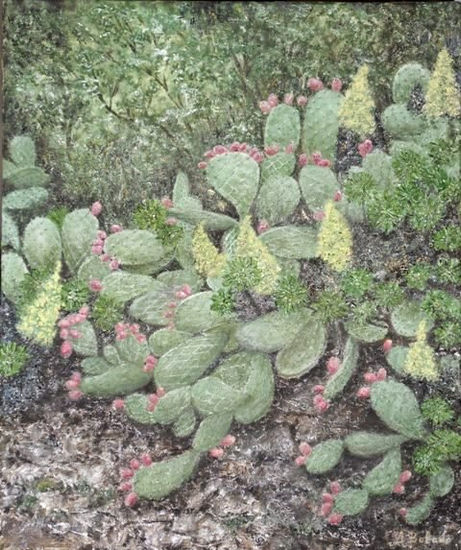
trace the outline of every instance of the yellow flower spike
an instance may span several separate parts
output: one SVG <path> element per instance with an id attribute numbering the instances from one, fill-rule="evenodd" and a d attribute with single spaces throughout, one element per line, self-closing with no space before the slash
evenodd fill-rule
<path id="1" fill-rule="evenodd" d="M 456 117 L 460 115 L 461 108 L 459 97 L 459 92 L 456 85 L 455 73 L 452 67 L 452 59 L 445 48 L 439 54 L 437 58 L 434 70 L 429 81 L 426 96 L 426 101 L 423 110 L 426 115 L 431 118 L 435 118 L 446 115 Z"/>
<path id="2" fill-rule="evenodd" d="M 416 335 L 416 341 L 410 345 L 403 369 L 409 375 L 417 379 L 424 379 L 430 381 L 436 380 L 438 378 L 439 374 L 433 349 L 427 344 L 426 327 L 426 323 L 424 319 L 419 324 Z"/>
<path id="3" fill-rule="evenodd" d="M 226 255 L 219 252 L 217 248 L 213 244 L 207 234 L 202 223 L 197 226 L 194 232 L 192 240 L 192 249 L 195 261 L 195 265 L 197 272 L 206 277 L 218 277 L 222 272 L 226 263 Z"/>
<path id="4" fill-rule="evenodd" d="M 339 120 L 341 125 L 359 134 L 360 138 L 373 133 L 375 129 L 374 112 L 374 102 L 368 82 L 368 77 L 369 69 L 367 65 L 363 65 L 359 69 L 345 95 L 345 97 L 339 111 Z"/>
<path id="5" fill-rule="evenodd" d="M 325 216 L 322 222 L 318 237 L 317 250 L 318 255 L 334 270 L 340 272 L 346 268 L 352 256 L 352 235 L 350 229 L 346 220 L 343 216 L 335 207 L 333 201 L 328 201 L 325 207 Z"/>

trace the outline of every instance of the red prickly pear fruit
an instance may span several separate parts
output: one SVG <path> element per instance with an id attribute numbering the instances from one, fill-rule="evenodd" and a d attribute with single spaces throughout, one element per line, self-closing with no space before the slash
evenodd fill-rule
<path id="1" fill-rule="evenodd" d="M 187 295 L 185 296 L 190 296 L 192 293 L 192 289 L 189 284 L 185 284 L 181 287 L 181 291 Z"/>
<path id="2" fill-rule="evenodd" d="M 327 363 L 327 371 L 330 376 L 336 373 L 338 370 L 340 366 L 340 362 L 338 357 L 334 356 L 330 357 Z"/>
<path id="3" fill-rule="evenodd" d="M 260 220 L 257 226 L 257 233 L 260 234 L 261 234 L 268 230 L 270 226 L 269 227 L 269 223 L 266 220 L 262 219 L 264 220 Z"/>
<path id="4" fill-rule="evenodd" d="M 124 482 L 120 484 L 119 489 L 120 491 L 127 492 L 132 490 L 132 483 L 128 482 Z"/>
<path id="5" fill-rule="evenodd" d="M 102 254 L 100 257 L 101 261 L 106 263 L 111 261 L 111 259 L 110 255 L 106 254 Z"/>
<path id="6" fill-rule="evenodd" d="M 135 337 L 137 341 L 137 342 L 142 343 L 146 342 L 146 336 L 143 334 L 136 334 Z"/>
<path id="7" fill-rule="evenodd" d="M 96 292 L 100 292 L 102 289 L 102 282 L 96 279 L 92 279 L 89 283 L 89 287 L 91 291 Z"/>
<path id="8" fill-rule="evenodd" d="M 279 104 L 279 100 L 277 96 L 278 95 L 271 93 L 273 94 L 270 94 L 267 100 L 267 101 L 271 107 L 271 108 L 275 107 Z"/>
<path id="9" fill-rule="evenodd" d="M 112 405 L 113 409 L 118 410 L 122 410 L 124 407 L 124 400 L 122 399 L 115 399 L 112 403 Z"/>
<path id="10" fill-rule="evenodd" d="M 224 451 L 222 448 L 216 447 L 211 449 L 210 449 L 208 453 L 211 458 L 215 458 L 219 459 L 223 457 Z"/>
<path id="11" fill-rule="evenodd" d="M 311 77 L 313 78 L 308 78 L 307 87 L 313 92 L 317 92 L 323 89 L 323 83 L 320 79 Z"/>
<path id="12" fill-rule="evenodd" d="M 224 448 L 230 447 L 230 446 L 234 445 L 236 440 L 235 436 L 228 434 L 222 439 L 219 445 Z"/>
<path id="13" fill-rule="evenodd" d="M 307 443 L 305 442 L 301 442 L 298 448 L 302 455 L 307 457 L 308 456 L 310 455 L 312 451 L 312 447 Z"/>
<path id="14" fill-rule="evenodd" d="M 98 239 L 102 240 L 103 241 L 107 238 L 107 234 L 106 232 L 102 230 L 98 230 L 97 235 Z"/>
<path id="15" fill-rule="evenodd" d="M 231 152 L 238 152 L 240 149 L 240 143 L 238 142 L 234 142 L 230 145 L 229 150 Z"/>
<path id="16" fill-rule="evenodd" d="M 313 392 L 316 394 L 323 394 L 324 390 L 325 390 L 325 386 L 323 385 L 315 385 L 313 388 Z"/>
<path id="17" fill-rule="evenodd" d="M 306 154 L 304 153 L 302 153 L 298 158 L 298 166 L 303 167 L 307 165 L 308 163 L 308 158 Z"/>
<path id="18" fill-rule="evenodd" d="M 135 470 L 139 469 L 141 465 L 138 459 L 132 459 L 129 464 L 130 464 L 130 468 L 133 470 Z"/>
<path id="19" fill-rule="evenodd" d="M 382 349 L 384 353 L 387 353 L 392 349 L 393 343 L 394 342 L 390 339 L 386 339 L 383 344 L 382 347 Z"/>
<path id="20" fill-rule="evenodd" d="M 294 145 L 292 142 L 285 147 L 285 153 L 289 154 L 293 153 L 294 149 Z"/>
<path id="21" fill-rule="evenodd" d="M 260 102 L 259 103 L 259 109 L 261 110 L 262 114 L 266 115 L 269 114 L 272 108 L 268 101 L 262 101 Z"/>
<path id="22" fill-rule="evenodd" d="M 400 494 L 404 493 L 405 489 L 403 484 L 399 482 L 393 487 L 393 491 L 392 492 L 396 494 Z"/>
<path id="23" fill-rule="evenodd" d="M 95 201 L 91 206 L 91 213 L 92 215 L 98 217 L 101 212 L 103 207 L 100 201 Z"/>
<path id="24" fill-rule="evenodd" d="M 372 384 L 376 382 L 377 380 L 377 376 L 376 374 L 371 372 L 368 372 L 363 375 L 363 377 L 364 381 L 368 384 Z"/>
<path id="25" fill-rule="evenodd" d="M 72 324 L 78 324 L 86 320 L 86 317 L 83 315 L 79 313 L 75 314 L 74 313 L 73 320 Z"/>
<path id="26" fill-rule="evenodd" d="M 69 399 L 73 401 L 77 401 L 81 399 L 83 395 L 83 393 L 79 390 L 73 390 L 68 393 L 68 395 Z"/>
<path id="27" fill-rule="evenodd" d="M 284 99 L 283 100 L 286 105 L 292 105 L 293 103 L 294 97 L 293 93 L 288 93 L 284 95 Z"/>
<path id="28" fill-rule="evenodd" d="M 73 349 L 72 345 L 69 341 L 65 340 L 61 345 L 60 349 L 60 353 L 61 357 L 65 359 L 69 357 L 72 353 Z"/>
<path id="29" fill-rule="evenodd" d="M 140 458 L 141 461 L 144 466 L 149 466 L 152 464 L 152 460 L 150 456 L 147 454 L 142 454 Z"/>
<path id="30" fill-rule="evenodd" d="M 329 516 L 328 521 L 330 525 L 339 525 L 342 521 L 344 516 L 338 513 L 334 513 Z"/>
<path id="31" fill-rule="evenodd" d="M 334 496 L 330 493 L 323 493 L 322 496 L 322 502 L 327 503 L 333 503 L 334 501 Z"/>
<path id="32" fill-rule="evenodd" d="M 88 317 L 90 310 L 89 306 L 85 305 L 86 306 L 82 306 L 79 311 L 79 314 L 85 317 L 85 318 Z"/>
<path id="33" fill-rule="evenodd" d="M 125 468 L 123 469 L 122 469 L 120 474 L 123 480 L 124 479 L 131 479 L 134 475 L 133 469 Z"/>
<path id="34" fill-rule="evenodd" d="M 342 200 L 342 192 L 339 190 L 338 189 L 335 193 L 333 198 L 335 202 L 338 202 Z"/>
<path id="35" fill-rule="evenodd" d="M 263 162 L 264 158 L 264 157 L 263 153 L 258 151 L 252 154 L 250 154 L 250 156 L 253 160 L 259 164 Z"/>
<path id="36" fill-rule="evenodd" d="M 239 147 L 238 151 L 241 152 L 247 152 L 248 148 L 248 145 L 245 143 L 241 143 L 239 146 Z"/>
<path id="37" fill-rule="evenodd" d="M 76 382 L 80 383 L 82 379 L 82 376 L 80 372 L 76 371 L 74 372 L 73 372 L 70 379 L 73 380 L 78 381 Z"/>
<path id="38" fill-rule="evenodd" d="M 122 231 L 122 227 L 121 226 L 117 224 L 113 224 L 112 226 L 111 224 L 110 231 L 112 233 L 117 233 Z"/>
<path id="39" fill-rule="evenodd" d="M 157 403 L 153 402 L 149 402 L 146 408 L 147 411 L 152 412 L 154 411 L 157 405 Z"/>
<path id="40" fill-rule="evenodd" d="M 164 197 L 163 199 L 162 197 L 161 204 L 167 209 L 172 208 L 173 206 L 173 201 L 168 197 Z"/>
<path id="41" fill-rule="evenodd" d="M 69 336 L 74 339 L 78 339 L 82 337 L 82 333 L 76 330 L 72 329 L 70 330 L 69 331 Z"/>
<path id="42" fill-rule="evenodd" d="M 320 515 L 324 517 L 327 517 L 331 512 L 333 508 L 333 502 L 323 502 L 320 509 Z"/>
<path id="43" fill-rule="evenodd" d="M 297 105 L 300 107 L 302 107 L 306 105 L 308 101 L 307 97 L 306 97 L 302 95 L 297 97 Z"/>
<path id="44" fill-rule="evenodd" d="M 373 149 L 373 145 L 371 141 L 371 140 L 368 139 L 363 142 L 359 144 L 357 148 L 360 155 L 363 158 L 370 153 Z"/>
<path id="45" fill-rule="evenodd" d="M 63 318 L 65 319 L 61 319 L 58 323 L 58 327 L 65 329 L 69 328 L 71 326 L 70 322 L 68 318 Z"/>
<path id="46" fill-rule="evenodd" d="M 316 163 L 318 166 L 325 167 L 330 167 L 331 165 L 331 161 L 327 159 L 321 159 Z"/>
<path id="47" fill-rule="evenodd" d="M 102 254 L 103 248 L 103 246 L 101 245 L 92 245 L 91 249 L 91 253 L 94 255 L 98 256 Z"/>
<path id="48" fill-rule="evenodd" d="M 312 160 L 316 165 L 322 158 L 322 156 L 320 152 L 315 152 L 313 153 L 312 154 Z"/>
<path id="49" fill-rule="evenodd" d="M 132 507 L 135 506 L 138 501 L 138 496 L 133 491 L 126 496 L 124 500 L 124 504 L 128 507 Z"/>
<path id="50" fill-rule="evenodd" d="M 306 463 L 307 457 L 303 455 L 299 456 L 295 459 L 295 464 L 298 466 L 302 466 Z"/>
<path id="51" fill-rule="evenodd" d="M 148 364 L 156 365 L 158 361 L 158 359 L 156 356 L 152 355 L 148 355 L 146 358 L 145 362 Z"/>
<path id="52" fill-rule="evenodd" d="M 63 340 L 64 340 L 68 339 L 69 335 L 69 330 L 67 329 L 61 329 L 59 333 L 59 337 Z"/>
<path id="53" fill-rule="evenodd" d="M 408 470 L 405 470 L 400 474 L 399 481 L 401 484 L 405 484 L 406 483 L 410 480 L 412 476 L 412 472 Z"/>
<path id="54" fill-rule="evenodd" d="M 329 407 L 329 403 L 324 399 L 322 395 L 318 394 L 314 396 L 314 405 L 317 411 L 321 413 L 325 412 Z"/>
<path id="55" fill-rule="evenodd" d="M 384 368 L 380 368 L 377 373 L 377 381 L 382 381 L 386 380 L 387 376 L 387 370 Z"/>
<path id="56" fill-rule="evenodd" d="M 399 514 L 404 518 L 406 517 L 407 513 L 407 509 L 403 507 L 399 509 Z"/>
<path id="57" fill-rule="evenodd" d="M 169 226 L 174 226 L 176 225 L 178 220 L 177 219 L 173 217 L 170 217 L 166 219 L 165 224 Z"/>
<path id="58" fill-rule="evenodd" d="M 147 372 L 146 373 L 153 371 L 155 367 L 155 364 L 147 363 L 145 363 L 143 367 L 143 372 Z"/>
<path id="59" fill-rule="evenodd" d="M 177 307 L 177 303 L 175 302 L 170 302 L 167 307 L 171 309 L 173 309 Z"/>
<path id="60" fill-rule="evenodd" d="M 266 146 L 264 150 L 266 156 L 272 156 L 276 155 L 279 151 L 280 149 L 279 145 L 273 145 L 271 146 Z"/>
<path id="61" fill-rule="evenodd" d="M 334 481 L 330 483 L 330 490 L 333 495 L 336 495 L 340 493 L 342 489 L 340 484 L 338 481 Z"/>
<path id="62" fill-rule="evenodd" d="M 157 387 L 157 391 L 156 393 L 159 398 L 160 398 L 167 394 L 166 393 L 165 389 L 163 387 L 159 387 L 158 389 Z"/>
<path id="63" fill-rule="evenodd" d="M 204 161 L 200 161 L 197 165 L 198 168 L 202 170 L 207 168 L 207 163 Z"/>
<path id="64" fill-rule="evenodd" d="M 117 270 L 119 269 L 120 265 L 119 261 L 117 259 L 113 259 L 110 263 L 110 268 L 112 271 Z"/>
<path id="65" fill-rule="evenodd" d="M 150 403 L 157 404 L 159 400 L 159 396 L 155 393 L 154 394 L 150 394 L 148 397 L 148 400 Z"/>
<path id="66" fill-rule="evenodd" d="M 362 387 L 357 391 L 356 396 L 361 399 L 368 399 L 370 396 L 370 387 L 366 386 L 365 386 L 363 387 Z"/>
<path id="67" fill-rule="evenodd" d="M 73 390 L 78 388 L 80 383 L 75 380 L 69 379 L 71 380 L 69 380 L 65 382 L 65 388 L 68 390 Z"/>
<path id="68" fill-rule="evenodd" d="M 163 317 L 167 319 L 170 318 L 174 317 L 174 311 L 168 310 L 163 313 Z"/>
<path id="69" fill-rule="evenodd" d="M 342 81 L 338 78 L 333 78 L 332 82 L 331 83 L 331 89 L 336 92 L 340 92 L 342 88 Z"/>
<path id="70" fill-rule="evenodd" d="M 213 149 L 213 150 L 217 155 L 224 154 L 228 152 L 228 148 L 222 145 L 216 145 Z"/>

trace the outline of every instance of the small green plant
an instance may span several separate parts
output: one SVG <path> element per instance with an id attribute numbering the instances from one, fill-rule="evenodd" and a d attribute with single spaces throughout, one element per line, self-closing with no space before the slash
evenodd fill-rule
<path id="1" fill-rule="evenodd" d="M 447 461 L 458 461 L 461 457 L 461 435 L 453 430 L 443 429 L 445 430 L 435 430 L 429 437 L 426 443 L 415 450 L 412 458 L 414 470 L 419 474 L 429 476 L 439 472 L 443 464 Z"/>
<path id="2" fill-rule="evenodd" d="M 316 310 L 317 314 L 322 321 L 326 323 L 345 317 L 348 311 L 348 306 L 341 293 L 329 290 L 323 290 L 318 296 L 316 301 L 311 306 Z"/>
<path id="3" fill-rule="evenodd" d="M 405 277 L 406 282 L 408 287 L 412 289 L 416 289 L 421 291 L 426 290 L 427 282 L 432 273 L 432 268 L 430 264 L 426 263 L 418 263 L 417 265 L 411 266 L 407 273 Z"/>
<path id="4" fill-rule="evenodd" d="M 162 205 L 157 199 L 152 199 L 143 202 L 135 211 L 133 217 L 134 223 L 138 229 L 150 230 L 155 231 L 155 233 L 163 245 L 174 248 L 182 237 L 183 233 L 183 229 L 178 225 L 176 225 L 176 219 L 170 216 L 167 208 Z"/>
<path id="5" fill-rule="evenodd" d="M 56 224 L 60 231 L 61 230 L 66 216 L 69 212 L 69 210 L 64 206 L 60 207 L 58 207 L 52 210 L 48 213 L 46 217 Z"/>
<path id="6" fill-rule="evenodd" d="M 359 299 L 365 295 L 371 287 L 373 279 L 373 274 L 364 269 L 358 268 L 360 269 L 352 269 L 343 273 L 341 285 L 342 290 L 347 297 Z"/>
<path id="7" fill-rule="evenodd" d="M 398 283 L 394 281 L 389 282 L 381 283 L 376 284 L 373 288 L 374 298 L 378 306 L 384 308 L 391 308 L 396 306 L 403 302 L 405 295 L 404 291 L 400 287 Z"/>
<path id="8" fill-rule="evenodd" d="M 121 305 L 119 301 L 110 296 L 100 295 L 94 303 L 92 310 L 92 315 L 96 327 L 104 331 L 111 330 L 123 315 L 123 305 Z"/>
<path id="9" fill-rule="evenodd" d="M 276 306 L 281 310 L 288 313 L 298 310 L 306 306 L 308 297 L 307 290 L 302 284 L 294 273 L 286 273 L 279 278 L 274 294 Z"/>
<path id="10" fill-rule="evenodd" d="M 234 311 L 235 307 L 235 301 L 234 292 L 227 288 L 221 288 L 212 294 L 211 303 L 210 309 L 215 312 L 219 313 L 221 315 L 225 315 L 230 314 Z"/>
<path id="11" fill-rule="evenodd" d="M 461 326 L 460 321 L 446 320 L 438 327 L 434 329 L 433 333 L 436 343 L 446 349 L 455 348 L 461 344 Z"/>
<path id="12" fill-rule="evenodd" d="M 61 297 L 62 309 L 67 312 L 77 311 L 79 309 L 88 302 L 90 295 L 88 284 L 84 281 L 77 278 L 73 278 L 63 284 L 62 288 Z"/>
<path id="13" fill-rule="evenodd" d="M 461 227 L 454 225 L 448 225 L 434 233 L 433 238 L 433 243 L 434 249 L 440 251 L 455 252 L 461 249 Z"/>
<path id="14" fill-rule="evenodd" d="M 7 377 L 11 377 L 19 373 L 24 366 L 28 358 L 28 354 L 26 348 L 13 342 L 0 342 L 0 376 Z"/>
<path id="15" fill-rule="evenodd" d="M 432 318 L 436 320 L 444 320 L 451 318 L 459 319 L 461 315 L 461 302 L 446 291 L 440 290 L 430 290 L 426 295 L 422 302 L 422 309 Z"/>
<path id="16" fill-rule="evenodd" d="M 438 279 L 441 283 L 450 284 L 461 284 L 461 262 L 458 258 L 442 257 L 438 259 L 436 267 L 436 275 Z"/>
<path id="17" fill-rule="evenodd" d="M 255 288 L 261 281 L 261 272 L 255 259 L 250 257 L 237 257 L 226 263 L 225 269 L 223 275 L 223 285 L 234 292 L 238 292 Z"/>
<path id="18" fill-rule="evenodd" d="M 424 418 L 430 422 L 434 427 L 438 427 L 453 420 L 455 415 L 454 410 L 445 399 L 438 397 L 425 399 L 421 406 L 421 411 Z"/>

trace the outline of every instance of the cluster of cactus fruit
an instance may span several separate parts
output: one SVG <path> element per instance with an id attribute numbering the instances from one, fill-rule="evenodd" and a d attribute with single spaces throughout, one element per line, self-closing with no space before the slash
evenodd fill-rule
<path id="1" fill-rule="evenodd" d="M 362 221 L 365 210 L 350 199 L 333 170 L 340 126 L 355 131 L 363 141 L 357 147 L 363 166 L 354 170 L 371 174 L 383 188 L 393 182 L 389 155 L 373 148 L 374 106 L 367 83 L 367 67 L 362 67 L 344 97 L 340 79 L 334 79 L 329 90 L 316 77 L 308 80 L 311 97 L 286 94 L 281 103 L 274 93 L 259 105 L 266 118 L 263 150 L 238 142 L 208 150 L 197 167 L 205 172 L 208 185 L 228 202 L 228 214 L 207 211 L 191 192 L 186 174 L 179 173 L 171 196 L 137 211 L 137 230 L 111 226 L 110 236 L 98 228 L 102 203 L 66 214 L 61 231 L 46 218 L 35 218 L 25 229 L 22 251 L 31 268 L 53 266 L 59 275 L 61 262 L 97 296 L 106 297 L 126 309 L 131 321 L 116 323 L 114 343 L 98 344 L 98 333 L 93 326 L 91 303 L 58 320 L 59 303 L 53 311 L 52 326 L 58 325 L 62 357 L 83 356 L 80 369 L 65 384 L 70 399 L 76 401 L 86 396 L 112 400 L 112 407 L 135 422 L 147 425 L 170 425 L 176 437 L 191 438 L 191 449 L 156 464 L 148 454 L 134 459 L 121 473 L 125 504 L 133 507 L 139 498 L 160 499 L 181 486 L 193 474 L 203 456 L 218 459 L 236 440 L 230 433 L 234 422 L 245 424 L 257 421 L 269 411 L 274 395 L 274 372 L 285 379 L 304 376 L 318 365 L 325 352 L 329 329 L 317 312 L 308 307 L 306 295 L 301 291 L 295 307 L 262 313 L 256 319 L 242 320 L 234 306 L 235 293 L 244 290 L 262 296 L 279 296 L 283 280 L 298 281 L 301 265 L 319 257 L 334 274 L 343 272 L 352 262 L 352 235 L 348 221 Z M 341 491 L 338 483 L 323 498 L 321 513 L 335 526 L 345 515 L 356 515 L 365 509 L 371 496 L 398 493 L 411 476 L 401 468 L 401 444 L 427 438 L 415 398 L 406 386 L 389 378 L 385 368 L 364 374 L 365 385 L 356 392 L 359 399 L 370 399 L 374 411 L 395 434 L 385 435 L 361 432 L 311 448 L 303 442 L 296 463 L 316 475 L 336 467 L 345 449 L 357 457 L 385 456 L 358 487 Z M 396 374 L 432 380 L 439 374 L 435 357 L 425 338 L 432 325 L 416 301 L 395 307 L 390 316 L 391 328 L 384 321 L 343 323 L 348 337 L 341 358 L 334 356 L 327 360 L 328 381 L 314 387 L 313 407 L 320 413 L 326 412 L 359 369 L 360 344 L 382 342 L 386 360 Z M 17 304 L 20 300 L 21 282 L 27 272 L 18 237 L 6 243 L 15 250 L 2 255 L 5 295 Z M 450 491 L 451 469 L 447 465 L 430 480 L 431 489 L 421 504 L 405 512 L 408 523 L 418 523 L 430 512 L 434 499 Z M 411 67 L 396 79 L 393 98 L 401 106 L 415 85 L 425 81 L 424 73 Z M 393 345 L 387 336 L 390 328 L 401 338 L 417 339 L 406 347 Z M 177 228 L 173 246 L 159 225 Z M 301 209 L 306 223 L 291 223 Z M 11 157 L 19 167 L 19 158 L 11 146 Z M 214 307 L 228 298 L 225 309 Z M 28 167 L 34 160 L 26 154 Z"/>
<path id="2" fill-rule="evenodd" d="M 319 513 L 333 525 L 338 525 L 345 516 L 354 516 L 363 512 L 367 507 L 371 497 L 405 493 L 405 486 L 412 477 L 411 470 L 402 470 L 402 457 L 401 448 L 406 442 L 417 441 L 427 441 L 430 434 L 424 423 L 424 419 L 415 396 L 407 386 L 387 376 L 384 368 L 375 375 L 364 375 L 371 385 L 358 391 L 358 397 L 369 398 L 372 410 L 393 433 L 389 434 L 360 431 L 349 435 L 342 439 L 330 439 L 311 448 L 307 443 L 302 443 L 299 448 L 301 454 L 295 461 L 298 466 L 303 466 L 309 474 L 320 475 L 331 471 L 338 465 L 346 450 L 350 455 L 366 459 L 381 457 L 379 462 L 371 469 L 358 486 L 342 490 L 337 482 L 333 483 L 329 491 L 323 494 Z M 454 483 L 454 471 L 448 463 L 442 463 L 435 473 L 429 475 L 429 491 L 418 503 L 408 508 L 400 508 L 399 512 L 408 524 L 415 525 L 427 518 L 435 503 L 435 499 L 445 496 L 451 489 Z"/>

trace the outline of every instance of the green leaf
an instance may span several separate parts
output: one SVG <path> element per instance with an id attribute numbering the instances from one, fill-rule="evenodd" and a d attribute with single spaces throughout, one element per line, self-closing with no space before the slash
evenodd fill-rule
<path id="1" fill-rule="evenodd" d="M 94 217 L 88 209 L 80 209 L 69 213 L 65 217 L 61 231 L 62 243 L 64 258 L 71 272 L 75 273 L 83 261 L 91 252 L 92 243 L 96 238 L 99 225 L 96 217 Z"/>
<path id="2" fill-rule="evenodd" d="M 24 280 L 28 270 L 22 258 L 17 253 L 12 252 L 1 255 L 1 272 L 2 276 L 1 283 L 1 289 L 5 296 L 14 303 L 19 303 L 23 293 L 21 284 Z"/>
<path id="3" fill-rule="evenodd" d="M 10 192 L 5 198 L 3 202 L 3 208 L 10 210 L 26 210 L 36 208 L 46 202 L 49 194 L 47 190 L 42 187 L 32 187 Z"/>
<path id="4" fill-rule="evenodd" d="M 264 142 L 265 146 L 279 145 L 280 149 L 292 144 L 296 150 L 300 137 L 300 118 L 298 110 L 294 107 L 284 104 L 280 104 L 271 110 L 266 122 L 264 138 Z"/>
<path id="5" fill-rule="evenodd" d="M 223 318 L 217 313 L 211 310 L 211 299 L 213 294 L 210 290 L 192 295 L 181 302 L 176 309 L 175 320 L 175 327 L 179 330 L 195 334 L 209 329 L 218 324 L 223 322 Z"/>
<path id="6" fill-rule="evenodd" d="M 356 339 L 363 342 L 367 343 L 371 343 L 379 341 L 383 339 L 386 335 L 388 331 L 388 327 L 385 325 L 366 323 L 350 320 L 345 323 L 346 329 L 348 333 Z"/>
<path id="7" fill-rule="evenodd" d="M 123 304 L 139 296 L 155 289 L 156 287 L 154 280 L 152 277 L 125 272 L 120 270 L 112 272 L 105 276 L 102 282 L 103 288 L 100 295 L 111 297 L 119 303 Z"/>
<path id="8" fill-rule="evenodd" d="M 372 432 L 360 431 L 347 436 L 344 441 L 346 448 L 352 455 L 364 458 L 381 455 L 394 448 L 394 447 L 398 447 L 408 439 L 400 435 L 385 435 Z"/>
<path id="9" fill-rule="evenodd" d="M 30 137 L 26 136 L 15 136 L 11 141 L 9 147 L 10 156 L 13 161 L 18 167 L 29 166 L 34 166 L 36 161 L 36 153 L 35 146 L 33 141 Z"/>
<path id="10" fill-rule="evenodd" d="M 193 336 L 193 334 L 173 329 L 159 329 L 152 334 L 149 339 L 149 345 L 153 353 L 158 357 L 162 356 L 171 349 L 188 340 Z"/>
<path id="11" fill-rule="evenodd" d="M 394 309 L 391 314 L 391 321 L 395 330 L 399 335 L 407 337 L 415 337 L 419 325 L 424 319 L 426 322 L 426 329 L 428 333 L 434 324 L 427 316 L 421 308 L 421 302 L 416 300 L 410 300 L 412 301 L 407 301 L 401 304 Z"/>
<path id="12" fill-rule="evenodd" d="M 397 374 L 404 375 L 404 367 L 409 349 L 407 346 L 393 346 L 391 350 L 386 354 L 386 360 L 387 362 Z"/>
<path id="13" fill-rule="evenodd" d="M 95 356 L 98 352 L 98 348 L 96 336 L 94 329 L 92 325 L 89 321 L 84 321 L 74 326 L 75 330 L 80 333 L 81 336 L 79 338 L 75 338 L 69 337 L 69 340 L 72 344 L 74 351 L 78 354 L 85 356 Z"/>
<path id="14" fill-rule="evenodd" d="M 339 462 L 342 456 L 344 446 L 342 441 L 337 439 L 330 439 L 315 446 L 306 461 L 305 466 L 307 471 L 312 474 L 323 474 L 333 469 Z"/>
<path id="15" fill-rule="evenodd" d="M 438 472 L 430 476 L 429 480 L 430 488 L 430 495 L 434 497 L 443 497 L 447 495 L 452 489 L 455 481 L 454 471 L 448 464 L 444 464 Z"/>
<path id="16" fill-rule="evenodd" d="M 317 231 L 314 227 L 288 225 L 286 226 L 273 228 L 263 233 L 260 237 L 261 241 L 266 245 L 270 253 L 277 257 L 289 259 L 309 259 L 317 257 Z"/>
<path id="17" fill-rule="evenodd" d="M 392 494 L 394 487 L 399 480 L 399 478 L 402 468 L 400 446 L 387 452 L 386 454 L 379 464 L 368 473 L 363 482 L 363 487 L 372 495 L 381 496 L 389 494 Z"/>
<path id="18" fill-rule="evenodd" d="M 108 236 L 105 242 L 105 252 L 111 256 L 116 257 L 122 265 L 133 265 L 154 264 L 158 262 L 165 256 L 165 252 L 160 241 L 158 240 L 153 232 L 146 230 L 125 230 Z"/>
<path id="19" fill-rule="evenodd" d="M 366 509 L 368 505 L 368 491 L 363 489 L 347 489 L 342 491 L 336 496 L 334 504 L 334 512 L 346 516 L 351 516 L 358 515 Z"/>
<path id="20" fill-rule="evenodd" d="M 202 416 L 220 413 L 230 413 L 235 410 L 244 396 L 218 378 L 211 376 L 201 379 L 192 386 L 192 398 L 194 406 Z"/>
<path id="21" fill-rule="evenodd" d="M 33 269 L 46 269 L 55 266 L 57 262 L 61 259 L 61 239 L 59 231 L 54 223 L 49 219 L 36 217 L 26 227 L 24 234 L 23 245 L 23 250 L 29 265 Z"/>
<path id="22" fill-rule="evenodd" d="M 343 355 L 343 359 L 339 368 L 329 379 L 327 383 L 323 394 L 325 399 L 332 399 L 338 395 L 345 387 L 356 370 L 358 365 L 359 347 L 356 341 L 352 338 L 348 338 Z"/>
<path id="23" fill-rule="evenodd" d="M 1 247 L 10 246 L 15 250 L 19 250 L 20 246 L 19 233 L 17 226 L 14 220 L 6 211 L 2 211 L 2 224 Z"/>
<path id="24" fill-rule="evenodd" d="M 261 187 L 257 198 L 256 205 L 257 216 L 261 219 L 265 219 L 271 224 L 276 224 L 281 222 L 293 213 L 300 200 L 300 194 L 297 181 L 290 177 L 279 177 L 275 176 L 265 181 Z"/>
<path id="25" fill-rule="evenodd" d="M 307 204 L 310 210 L 315 212 L 323 210 L 326 202 L 333 199 L 336 191 L 340 190 L 335 174 L 329 168 L 312 165 L 308 165 L 302 168 L 299 177 L 299 183 L 303 197 Z"/>
<path id="26" fill-rule="evenodd" d="M 229 432 L 232 421 L 232 414 L 226 413 L 216 414 L 207 417 L 202 420 L 194 438 L 192 445 L 195 450 L 204 452 L 218 445 L 221 441 Z"/>

